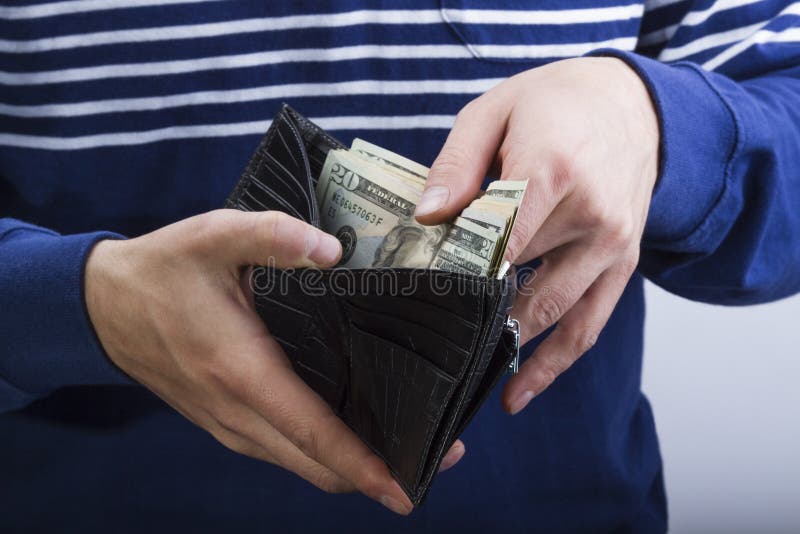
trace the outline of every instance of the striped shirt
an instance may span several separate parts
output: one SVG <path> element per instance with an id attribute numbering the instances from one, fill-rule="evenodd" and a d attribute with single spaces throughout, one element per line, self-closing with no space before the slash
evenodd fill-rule
<path id="1" fill-rule="evenodd" d="M 568 3 L 548 0 L 533 3 L 515 0 L 488 3 L 475 0 L 416 2 L 397 1 L 377 2 L 246 2 L 166 0 L 81 0 L 44 3 L 28 2 L 0 8 L 0 115 L 3 121 L 0 145 L 55 150 L 69 150 L 149 143 L 175 139 L 260 134 L 281 101 L 289 101 L 330 130 L 379 129 L 448 129 L 463 99 L 452 99 L 451 94 L 473 97 L 491 88 L 512 72 L 607 47 L 641 52 L 664 61 L 688 60 L 732 76 L 746 76 L 766 58 L 781 62 L 800 38 L 800 2 L 738 0 L 711 2 L 655 0 L 649 2 L 580 0 Z"/>
<path id="2" fill-rule="evenodd" d="M 0 531 L 244 531 L 323 531 L 342 524 L 350 531 L 663 531 L 667 523 L 661 459 L 650 406 L 640 391 L 644 314 L 643 277 L 688 298 L 724 304 L 746 304 L 777 299 L 800 289 L 800 2 L 769 0 L 494 0 L 261 0 L 10 0 L 0 6 L 0 437 Z M 407 519 L 392 517 L 358 496 L 325 496 L 285 471 L 229 452 L 110 365 L 95 336 L 83 302 L 83 264 L 98 239 L 138 235 L 221 205 L 281 103 L 287 102 L 344 141 L 359 136 L 428 165 L 434 160 L 458 111 L 469 101 L 513 74 L 557 60 L 588 54 L 616 56 L 629 64 L 647 83 L 662 129 L 660 174 L 643 239 L 640 265 L 594 348 L 517 417 L 501 415 L 496 390 L 465 433 L 467 456 L 453 471 L 438 477 L 427 504 Z"/>

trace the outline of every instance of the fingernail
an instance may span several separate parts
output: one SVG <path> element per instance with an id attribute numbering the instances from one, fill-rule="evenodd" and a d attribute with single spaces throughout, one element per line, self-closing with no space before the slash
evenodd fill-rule
<path id="1" fill-rule="evenodd" d="M 449 188 L 442 186 L 432 186 L 424 192 L 417 205 L 415 211 L 415 216 L 423 216 L 435 212 L 445 205 L 449 197 L 450 193 Z"/>
<path id="2" fill-rule="evenodd" d="M 526 407 L 535 394 L 532 391 L 528 390 L 521 394 L 511 403 L 510 408 L 510 412 L 512 416 L 516 414 Z"/>
<path id="3" fill-rule="evenodd" d="M 317 231 L 308 232 L 306 245 L 307 247 L 307 257 L 316 264 L 323 265 L 329 265 L 335 263 L 339 258 L 341 247 L 339 240 L 332 235 Z"/>
<path id="4" fill-rule="evenodd" d="M 405 515 L 411 512 L 407 508 L 394 498 L 387 495 L 383 495 L 380 499 L 381 504 L 392 511 L 398 514 Z"/>

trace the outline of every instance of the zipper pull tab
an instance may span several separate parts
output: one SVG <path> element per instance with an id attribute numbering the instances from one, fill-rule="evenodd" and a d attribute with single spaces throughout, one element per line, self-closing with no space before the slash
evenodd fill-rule
<path id="1" fill-rule="evenodd" d="M 520 341 L 520 333 L 519 322 L 515 319 L 513 319 L 509 316 L 507 316 L 504 326 L 505 330 L 509 332 L 513 335 L 513 346 L 514 356 L 511 362 L 510 362 L 506 371 L 507 374 L 514 375 L 518 373 L 519 365 Z"/>

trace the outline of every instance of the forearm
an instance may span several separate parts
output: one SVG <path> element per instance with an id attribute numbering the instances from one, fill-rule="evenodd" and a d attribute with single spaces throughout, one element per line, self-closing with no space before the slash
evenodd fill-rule
<path id="1" fill-rule="evenodd" d="M 60 387 L 71 385 L 131 383 L 129 379 L 108 360 L 97 340 L 86 312 L 83 293 L 85 261 L 95 243 L 101 239 L 122 237 L 116 234 L 101 232 L 66 236 L 12 219 L 0 219 L 0 366 L 0 412 L 16 409 Z"/>

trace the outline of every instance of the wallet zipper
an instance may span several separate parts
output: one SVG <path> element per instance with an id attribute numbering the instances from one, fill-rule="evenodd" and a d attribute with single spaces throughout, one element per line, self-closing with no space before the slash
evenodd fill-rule
<path id="1" fill-rule="evenodd" d="M 514 375 L 518 373 L 519 365 L 520 343 L 520 329 L 518 320 L 512 318 L 508 315 L 504 324 L 504 329 L 512 335 L 513 335 L 513 343 L 512 347 L 514 354 L 513 358 L 509 364 L 506 372 L 509 374 Z"/>

